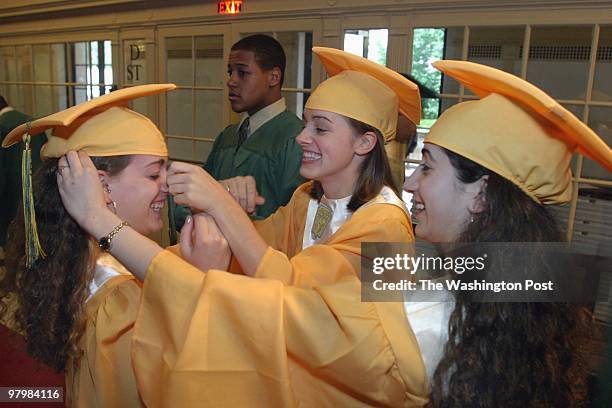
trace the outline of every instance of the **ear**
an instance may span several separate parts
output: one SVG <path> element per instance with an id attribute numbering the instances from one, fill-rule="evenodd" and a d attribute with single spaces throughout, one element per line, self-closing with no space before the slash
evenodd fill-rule
<path id="1" fill-rule="evenodd" d="M 486 206 L 486 190 L 489 177 L 488 175 L 485 175 L 475 182 L 469 184 L 466 191 L 474 196 L 469 207 L 469 211 L 473 214 L 479 213 L 485 210 Z"/>
<path id="2" fill-rule="evenodd" d="M 377 142 L 377 135 L 373 132 L 369 131 L 364 133 L 358 137 L 355 143 L 355 153 L 358 155 L 365 155 L 369 153 L 375 146 Z"/>
<path id="3" fill-rule="evenodd" d="M 97 173 L 98 173 L 99 179 L 102 185 L 106 204 L 110 204 L 113 201 L 111 197 L 112 189 L 110 194 L 108 191 L 110 190 L 109 183 L 111 178 L 107 172 L 102 170 L 98 170 Z"/>
<path id="4" fill-rule="evenodd" d="M 268 81 L 269 87 L 273 87 L 280 86 L 282 75 L 280 68 L 276 67 L 275 67 L 268 71 Z"/>

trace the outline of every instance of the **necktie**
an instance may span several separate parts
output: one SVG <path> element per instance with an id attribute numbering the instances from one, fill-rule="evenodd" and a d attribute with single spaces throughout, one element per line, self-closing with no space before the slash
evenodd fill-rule
<path id="1" fill-rule="evenodd" d="M 242 123 L 239 128 L 238 132 L 238 136 L 239 140 L 238 143 L 238 147 L 242 145 L 246 140 L 249 135 L 250 127 L 249 118 L 247 117 Z"/>
<path id="2" fill-rule="evenodd" d="M 332 236 L 331 225 L 331 221 L 333 217 L 333 210 L 331 204 L 324 196 L 322 198 L 317 209 L 311 230 L 311 237 L 315 243 L 324 243 Z"/>

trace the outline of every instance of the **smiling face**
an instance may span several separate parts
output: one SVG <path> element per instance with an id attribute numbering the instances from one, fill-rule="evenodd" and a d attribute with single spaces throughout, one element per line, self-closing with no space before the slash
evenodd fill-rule
<path id="1" fill-rule="evenodd" d="M 447 155 L 441 147 L 427 143 L 423 149 L 423 161 L 410 177 L 404 182 L 404 189 L 413 194 L 413 213 L 416 217 L 417 225 L 415 232 L 416 236 L 430 242 L 443 243 L 454 242 L 464 230 L 472 214 L 476 209 L 478 192 L 480 185 L 463 183 L 457 178 L 457 174 Z"/>
<path id="2" fill-rule="evenodd" d="M 238 113 L 247 112 L 251 115 L 272 103 L 280 97 L 280 70 L 277 68 L 267 71 L 262 70 L 256 61 L 254 52 L 243 50 L 231 50 L 228 63 L 228 76 L 227 85 L 229 92 L 229 100 L 233 111 Z"/>
<path id="3" fill-rule="evenodd" d="M 150 155 L 134 155 L 127 167 L 114 176 L 110 176 L 104 172 L 100 172 L 104 179 L 103 182 L 111 192 L 106 192 L 108 202 L 115 200 L 117 216 L 126 221 L 139 233 L 148 234 L 158 231 L 163 227 L 162 210 L 169 190 L 166 183 L 167 173 L 166 165 L 167 159 Z"/>
<path id="4" fill-rule="evenodd" d="M 323 110 L 315 110 L 306 108 L 304 112 L 305 127 L 296 139 L 303 151 L 302 165 L 299 172 L 303 177 L 321 182 L 325 195 L 329 198 L 342 198 L 351 194 L 357 179 L 361 162 L 364 158 L 361 151 L 363 142 L 344 116 Z"/>

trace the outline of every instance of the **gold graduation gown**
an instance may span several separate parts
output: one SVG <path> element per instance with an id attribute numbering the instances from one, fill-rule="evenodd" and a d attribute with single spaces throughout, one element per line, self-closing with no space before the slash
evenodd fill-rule
<path id="1" fill-rule="evenodd" d="M 141 407 L 142 403 L 139 397 L 131 361 L 131 338 L 141 297 L 141 285 L 131 273 L 109 254 L 105 253 L 97 261 L 96 268 L 109 268 L 119 274 L 107 280 L 86 303 L 85 312 L 87 316 L 86 325 L 80 344 L 84 352 L 77 367 L 73 369 L 73 364 L 69 361 L 67 365 L 66 380 L 66 406 L 91 408 L 100 407 Z"/>
<path id="2" fill-rule="evenodd" d="M 323 244 L 314 245 L 302 250 L 306 215 L 310 199 L 309 193 L 312 183 L 304 184 L 297 189 L 289 203 L 265 220 L 255 222 L 255 227 L 269 246 L 254 275 L 259 278 L 266 278 L 278 280 L 286 284 L 302 287 L 313 287 L 335 282 L 345 276 L 360 276 L 361 254 L 361 242 L 414 242 L 414 237 L 411 222 L 406 211 L 402 208 L 403 204 L 398 197 L 396 202 L 383 202 L 381 198 L 375 199 L 361 207 Z M 232 273 L 239 270 L 238 264 L 233 259 L 231 267 Z"/>
<path id="3" fill-rule="evenodd" d="M 142 300 L 133 336 L 133 362 L 139 390 L 144 403 L 150 407 L 295 407 L 422 406 L 427 402 L 427 379 L 417 342 L 406 320 L 401 303 L 365 303 L 360 301 L 360 282 L 355 276 L 345 276 L 334 284 L 308 289 L 285 285 L 277 280 L 256 279 L 214 270 L 203 273 L 166 249 L 156 256 L 149 267 L 144 284 Z"/>

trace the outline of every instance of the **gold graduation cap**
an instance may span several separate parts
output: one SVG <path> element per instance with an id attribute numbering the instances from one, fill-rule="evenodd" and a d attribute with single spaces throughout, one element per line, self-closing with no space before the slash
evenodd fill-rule
<path id="1" fill-rule="evenodd" d="M 420 123 L 421 103 L 418 87 L 400 74 L 379 64 L 361 57 L 337 49 L 322 47 L 312 47 L 313 53 L 319 58 L 330 77 L 319 85 L 311 95 L 306 103 L 305 108 L 325 110 L 355 119 L 372 126 L 381 131 L 386 143 L 395 137 L 398 112 L 416 124 Z"/>
<path id="2" fill-rule="evenodd" d="M 24 217 L 26 224 L 26 242 L 27 268 L 31 267 L 38 258 L 45 255 L 38 238 L 31 180 L 31 151 L 29 147 L 31 135 L 35 135 L 52 128 L 52 133 L 41 151 L 41 158 L 59 158 L 71 150 L 83 150 L 91 156 L 112 156 L 136 154 L 144 154 L 164 157 L 168 155 L 167 147 L 163 136 L 153 122 L 146 117 L 127 108 L 127 103 L 131 100 L 168 91 L 176 88 L 175 84 L 150 84 L 118 90 L 45 117 L 20 125 L 8 134 L 1 146 L 8 147 L 23 140 L 25 144 L 22 163 L 22 188 L 24 208 Z"/>
<path id="3" fill-rule="evenodd" d="M 482 99 L 457 104 L 445 111 L 436 122 L 426 137 L 425 142 L 438 145 L 461 155 L 493 171 L 517 185 L 534 200 L 543 204 L 559 204 L 569 201 L 571 196 L 571 155 L 575 150 L 596 161 L 612 172 L 612 151 L 600 137 L 570 112 L 537 87 L 509 73 L 487 66 L 465 61 L 444 60 L 433 63 L 434 67 L 463 84 Z"/>

